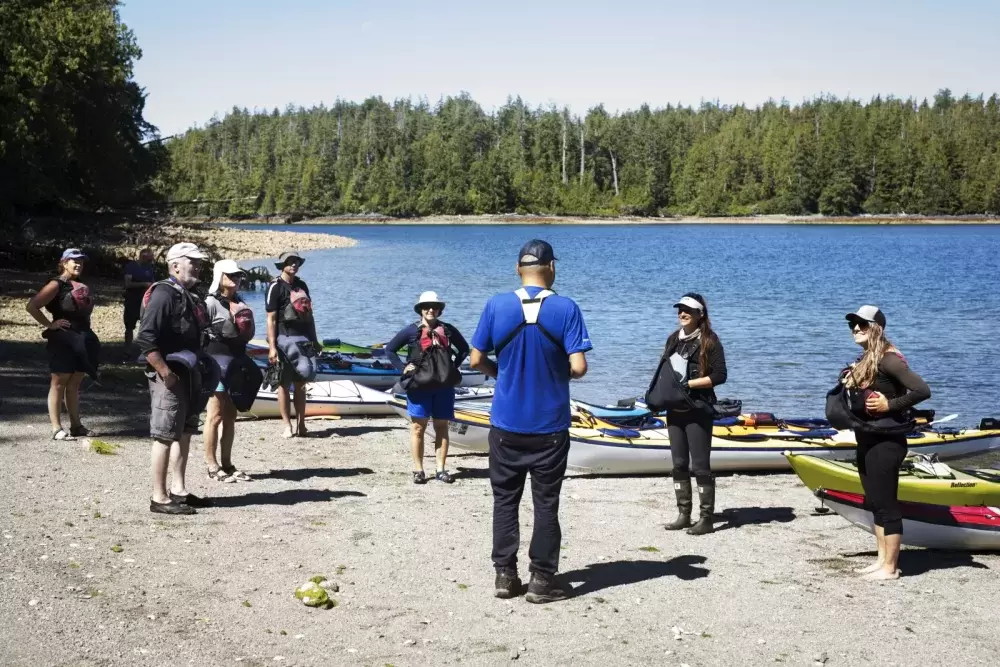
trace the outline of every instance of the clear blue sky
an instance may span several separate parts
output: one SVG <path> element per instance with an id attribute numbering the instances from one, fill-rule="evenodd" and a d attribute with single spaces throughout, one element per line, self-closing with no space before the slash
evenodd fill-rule
<path id="1" fill-rule="evenodd" d="M 1000 22 L 1000 0 L 708 0 L 551 0 L 482 2 L 440 0 L 374 0 L 367 2 L 324 0 L 127 0 L 121 11 L 124 22 L 134 31 L 145 56 L 137 63 L 135 77 L 148 92 L 147 117 L 166 136 L 225 113 L 234 106 L 267 109 L 293 104 L 307 106 L 378 95 L 389 101 L 403 97 L 436 99 L 466 91 L 488 111 L 504 103 L 508 95 L 519 95 L 532 105 L 568 105 L 575 114 L 603 102 L 609 111 L 674 103 L 697 105 L 703 100 L 756 105 L 770 98 L 798 102 L 823 93 L 867 99 L 877 94 L 924 98 L 947 86 L 957 95 L 1000 93 L 1000 53 L 995 36 Z"/>

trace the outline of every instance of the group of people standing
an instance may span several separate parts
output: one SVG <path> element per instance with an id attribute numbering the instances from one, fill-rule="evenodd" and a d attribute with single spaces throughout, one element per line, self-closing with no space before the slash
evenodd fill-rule
<path id="1" fill-rule="evenodd" d="M 403 373 L 399 388 L 407 392 L 414 483 L 424 484 L 423 443 L 428 424 L 434 423 L 437 481 L 454 482 L 446 467 L 448 422 L 453 419 L 458 368 L 468 356 L 471 367 L 497 380 L 490 416 L 489 475 L 494 500 L 492 557 L 496 597 L 510 598 L 525 591 L 518 573 L 519 505 L 529 473 L 535 514 L 529 555 L 531 576 L 525 598 L 534 603 L 564 599 L 568 592 L 557 580 L 561 531 L 558 516 L 560 493 L 570 446 L 571 411 L 569 382 L 586 374 L 591 341 L 579 306 L 571 299 L 555 293 L 556 259 L 551 244 L 535 239 L 521 247 L 515 267 L 521 288 L 494 296 L 486 303 L 470 345 L 453 325 L 440 320 L 446 304 L 435 292 L 423 292 L 413 308 L 420 320 L 400 330 L 387 346 L 388 359 Z M 212 501 L 189 494 L 184 481 L 188 450 L 202 408 L 208 406 L 205 440 L 208 476 L 218 481 L 250 480 L 231 460 L 236 411 L 232 372 L 207 372 L 205 358 L 229 358 L 228 368 L 246 368 L 246 347 L 254 332 L 253 315 L 237 294 L 244 273 L 233 260 L 217 261 L 207 299 L 194 293 L 207 254 L 191 243 L 180 243 L 167 252 L 168 279 L 157 282 L 148 274 L 132 272 L 129 288 L 143 289 L 136 345 L 146 358 L 151 404 L 150 431 L 153 439 L 151 512 L 189 515 Z M 931 393 L 885 336 L 885 315 L 872 305 L 846 316 L 862 356 L 839 376 L 858 441 L 858 464 L 867 504 L 876 517 L 878 558 L 861 573 L 869 579 L 896 579 L 902 521 L 896 494 L 899 470 L 906 452 L 906 435 L 884 428 L 885 421 L 905 422 L 909 409 Z M 714 389 L 728 379 L 724 347 L 712 327 L 706 299 L 692 291 L 675 302 L 678 328 L 669 336 L 646 400 L 667 413 L 678 516 L 664 528 L 701 536 L 713 532 L 715 481 L 711 471 L 712 432 L 717 402 Z M 96 371 L 95 338 L 89 328 L 90 294 L 79 280 L 86 257 L 78 249 L 67 249 L 59 265 L 60 273 L 33 297 L 27 309 L 46 329 L 52 376 L 49 404 L 54 440 L 89 433 L 79 418 L 79 382 L 86 373 Z M 266 298 L 268 355 L 275 373 L 285 438 L 305 435 L 305 384 L 315 376 L 315 356 L 320 352 L 307 284 L 296 275 L 305 260 L 292 251 L 279 256 L 280 276 L 269 285 Z M 698 486 L 700 518 L 692 524 L 693 496 L 692 475 Z M 70 432 L 64 431 L 58 419 L 63 399 L 71 418 Z M 293 393 L 296 423 L 289 418 Z M 167 487 L 168 464 L 175 472 Z M 397 352 L 407 347 L 405 361 Z M 77 335 L 52 335 L 63 330 Z"/>

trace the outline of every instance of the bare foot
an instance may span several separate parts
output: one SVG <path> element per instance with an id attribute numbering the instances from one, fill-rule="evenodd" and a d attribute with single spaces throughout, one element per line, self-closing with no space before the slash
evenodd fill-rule
<path id="1" fill-rule="evenodd" d="M 300 437 L 307 437 L 308 432 L 304 424 L 299 424 L 297 430 L 297 435 Z"/>
<path id="2" fill-rule="evenodd" d="M 854 572 L 862 575 L 869 574 L 883 567 L 883 562 L 880 560 L 878 560 L 867 566 L 862 568 L 858 568 L 854 569 Z"/>
<path id="3" fill-rule="evenodd" d="M 295 437 L 295 433 L 292 431 L 291 427 L 286 426 L 281 437 L 286 439 L 290 438 Z"/>
<path id="4" fill-rule="evenodd" d="M 885 581 L 898 579 L 901 573 L 898 569 L 892 572 L 889 572 L 881 568 L 862 577 L 865 581 Z"/>

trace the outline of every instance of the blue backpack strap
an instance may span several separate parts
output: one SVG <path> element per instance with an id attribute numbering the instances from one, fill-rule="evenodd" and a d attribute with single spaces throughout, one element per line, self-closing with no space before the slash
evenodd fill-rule
<path id="1" fill-rule="evenodd" d="M 538 293 L 535 297 L 531 297 L 523 287 L 514 292 L 521 302 L 522 314 L 522 322 L 498 344 L 494 348 L 494 354 L 498 360 L 502 350 L 507 346 L 528 326 L 535 326 L 559 349 L 566 352 L 562 342 L 548 331 L 537 321 L 540 314 L 541 306 L 547 297 L 556 294 L 552 291 L 545 289 Z"/>

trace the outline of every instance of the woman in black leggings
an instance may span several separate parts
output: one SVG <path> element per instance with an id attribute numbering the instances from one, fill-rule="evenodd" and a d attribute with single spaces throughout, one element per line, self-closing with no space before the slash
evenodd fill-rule
<path id="1" fill-rule="evenodd" d="M 867 421 L 885 421 L 887 417 L 899 422 L 907 422 L 909 409 L 930 397 L 931 392 L 924 380 L 910 370 L 904 357 L 885 336 L 886 317 L 876 306 L 864 305 L 857 312 L 846 315 L 855 342 L 863 348 L 863 354 L 843 375 L 843 382 L 851 392 L 852 413 Z M 873 512 L 878 554 L 877 560 L 867 567 L 857 570 L 866 580 L 882 580 L 897 579 L 900 574 L 897 566 L 902 534 L 902 516 L 897 497 L 899 471 L 907 452 L 906 435 L 886 436 L 855 429 L 858 468 L 865 497 L 865 506 Z"/>
<path id="2" fill-rule="evenodd" d="M 713 388 L 724 383 L 728 377 L 723 346 L 712 329 L 705 300 L 697 293 L 687 293 L 677 303 L 679 328 L 668 339 L 663 353 L 692 400 L 690 408 L 668 409 L 667 418 L 673 468 L 672 473 L 679 515 L 673 522 L 664 526 L 668 530 L 688 529 L 688 534 L 700 536 L 714 531 L 712 520 L 715 507 L 715 482 L 711 472 L 710 460 L 715 397 Z M 692 500 L 691 469 L 699 486 L 700 514 L 697 524 L 691 525 Z"/>

